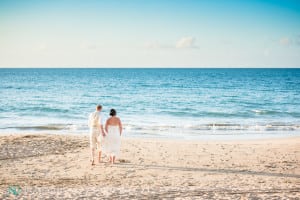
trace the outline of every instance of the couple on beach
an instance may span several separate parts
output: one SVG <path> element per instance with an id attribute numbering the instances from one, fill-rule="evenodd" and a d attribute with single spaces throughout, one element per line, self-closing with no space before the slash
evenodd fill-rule
<path id="1" fill-rule="evenodd" d="M 96 105 L 96 111 L 92 112 L 89 116 L 89 120 L 88 124 L 90 129 L 90 136 L 91 158 L 91 164 L 95 166 L 95 161 L 94 161 L 96 149 L 98 150 L 98 160 L 100 164 L 102 150 L 109 158 L 109 162 L 114 165 L 116 157 L 119 155 L 120 149 L 122 129 L 122 124 L 120 118 L 116 117 L 117 113 L 115 109 L 110 109 L 110 116 L 105 122 L 103 117 L 101 115 L 102 105 Z"/>

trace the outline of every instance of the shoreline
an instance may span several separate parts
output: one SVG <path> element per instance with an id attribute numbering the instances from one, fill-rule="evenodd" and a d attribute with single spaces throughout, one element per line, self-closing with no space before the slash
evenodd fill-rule
<path id="1" fill-rule="evenodd" d="M 252 133 L 236 134 L 207 134 L 188 136 L 182 136 L 180 137 L 175 135 L 174 137 L 166 135 L 167 136 L 156 135 L 156 136 L 144 134 L 145 135 L 134 135 L 126 133 L 122 133 L 122 139 L 132 139 L 145 140 L 143 139 L 150 140 L 163 140 L 186 141 L 195 141 L 199 142 L 204 141 L 216 141 L 220 142 L 225 141 L 242 141 L 271 140 L 291 138 L 300 138 L 300 133 L 277 133 L 273 134 L 269 133 L 256 133 L 250 134 Z M 49 135 L 77 137 L 88 137 L 90 132 L 83 133 L 57 132 L 53 131 L 41 132 L 33 131 L 35 132 L 25 132 L 8 132 L 0 133 L 0 137 L 4 136 L 8 136 L 39 135 Z"/>
<path id="2" fill-rule="evenodd" d="M 158 141 L 162 140 L 163 141 L 172 141 L 193 142 L 207 142 L 211 143 L 216 142 L 246 142 L 257 141 L 255 142 L 262 141 L 270 140 L 274 141 L 279 140 L 300 139 L 300 133 L 290 135 L 280 134 L 274 135 L 270 134 L 266 135 L 256 134 L 262 136 L 261 138 L 254 137 L 254 138 L 237 139 L 233 138 L 240 135 L 224 135 L 227 137 L 232 137 L 232 139 L 228 139 L 218 138 L 219 135 L 210 135 L 212 136 L 216 136 L 216 138 L 212 139 L 188 138 L 183 138 L 173 137 L 175 138 L 168 137 L 136 136 L 128 136 L 123 133 L 121 139 L 124 140 L 139 140 L 144 141 L 142 140 Z M 13 136 L 56 136 L 60 137 L 60 136 L 64 137 L 87 138 L 89 137 L 89 133 L 83 134 L 71 133 L 63 133 L 65 134 L 60 133 L 52 132 L 54 133 L 46 132 L 17 132 L 13 133 L 0 133 L 0 138 L 2 137 Z"/>
<path id="3" fill-rule="evenodd" d="M 13 198 L 15 194 L 9 193 L 9 189 L 15 189 L 21 188 L 19 197 L 30 198 L 61 198 L 72 199 L 81 197 L 92 198 L 176 198 L 220 198 L 229 199 L 252 198 L 295 198 L 300 196 L 300 137 L 257 140 L 229 141 L 200 141 L 122 138 L 121 153 L 116 164 L 112 166 L 107 162 L 107 158 L 103 156 L 103 162 L 91 166 L 89 162 L 89 144 L 87 136 L 79 136 L 44 134 L 24 134 L 18 135 L 0 136 L 0 183 L 0 197 L 7 198 Z"/>

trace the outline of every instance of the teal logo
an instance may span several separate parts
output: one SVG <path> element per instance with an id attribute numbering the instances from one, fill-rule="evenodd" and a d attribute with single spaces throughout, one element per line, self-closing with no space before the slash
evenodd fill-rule
<path id="1" fill-rule="evenodd" d="M 14 196 L 18 196 L 21 192 L 22 190 L 20 186 L 9 186 L 8 188 L 8 192 L 9 194 L 13 194 Z"/>

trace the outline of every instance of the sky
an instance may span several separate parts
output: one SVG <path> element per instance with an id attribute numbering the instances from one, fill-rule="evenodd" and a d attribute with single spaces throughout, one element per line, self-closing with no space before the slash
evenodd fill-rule
<path id="1" fill-rule="evenodd" d="M 300 67 L 300 0 L 294 0 L 184 0 L 130 0 L 84 0 L 80 1 L 76 0 L 0 0 L 0 67 Z"/>

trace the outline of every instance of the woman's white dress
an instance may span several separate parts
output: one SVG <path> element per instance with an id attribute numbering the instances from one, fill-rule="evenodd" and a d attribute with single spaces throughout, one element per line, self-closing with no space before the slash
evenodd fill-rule
<path id="1" fill-rule="evenodd" d="M 115 125 L 116 126 L 110 125 L 108 125 L 107 130 L 108 131 L 106 136 L 104 137 L 103 146 L 103 152 L 108 155 L 111 156 L 117 156 L 119 155 L 120 149 L 121 139 L 119 126 Z"/>

